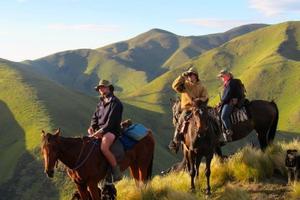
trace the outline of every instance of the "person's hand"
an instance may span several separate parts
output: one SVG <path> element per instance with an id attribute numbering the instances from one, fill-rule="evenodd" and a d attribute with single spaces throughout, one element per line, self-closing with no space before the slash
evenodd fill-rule
<path id="1" fill-rule="evenodd" d="M 94 131 L 92 127 L 91 126 L 88 130 L 88 135 L 91 137 L 94 133 Z"/>
<path id="2" fill-rule="evenodd" d="M 220 101 L 217 106 L 219 108 L 223 105 L 222 101 L 221 103 Z"/>
<path id="3" fill-rule="evenodd" d="M 100 139 L 104 136 L 103 135 L 102 131 L 99 130 L 93 134 L 92 137 L 95 137 L 96 139 Z"/>
<path id="4" fill-rule="evenodd" d="M 181 74 L 183 77 L 187 77 L 189 73 L 189 72 L 186 71 Z"/>

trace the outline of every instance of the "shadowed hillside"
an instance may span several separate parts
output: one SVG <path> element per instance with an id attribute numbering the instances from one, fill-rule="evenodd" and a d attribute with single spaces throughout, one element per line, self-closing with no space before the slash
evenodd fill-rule
<path id="1" fill-rule="evenodd" d="M 101 78 L 112 80 L 117 90 L 117 94 L 124 103 L 124 118 L 130 118 L 135 122 L 142 123 L 153 130 L 156 140 L 154 167 L 155 174 L 171 165 L 178 157 L 170 154 L 166 147 L 172 136 L 173 131 L 169 98 L 177 96 L 171 88 L 172 81 L 192 64 L 198 69 L 201 81 L 209 88 L 210 104 L 215 105 L 219 100 L 220 83 L 216 76 L 219 71 L 226 67 L 245 83 L 248 99 L 256 99 L 275 100 L 279 107 L 280 112 L 279 131 L 292 132 L 289 137 L 277 133 L 276 139 L 289 139 L 300 133 L 300 93 L 297 88 L 300 83 L 300 61 L 299 57 L 300 31 L 300 22 L 287 22 L 269 26 L 259 24 L 242 26 L 223 33 L 204 36 L 194 36 L 184 37 L 159 29 L 153 29 L 134 38 L 93 50 L 85 49 L 60 52 L 37 60 L 18 63 L 0 59 L 0 160 L 5 162 L 0 162 L 0 194 L 5 193 L 5 199 L 60 199 L 68 199 L 74 188 L 67 179 L 62 166 L 60 166 L 54 180 L 50 182 L 43 173 L 43 166 L 39 150 L 41 129 L 51 132 L 56 128 L 60 127 L 64 136 L 80 136 L 85 134 L 97 102 L 97 93 L 92 89 Z M 265 163 L 264 159 L 269 155 L 252 150 L 243 150 L 238 152 L 231 163 L 239 165 L 241 169 L 234 173 L 230 165 L 225 165 L 230 171 L 219 169 L 221 185 L 214 185 L 217 194 L 224 195 L 230 191 L 247 199 L 254 197 L 249 194 L 257 185 L 244 185 L 241 178 L 255 176 L 258 181 L 269 179 L 269 174 L 264 172 L 265 168 L 260 167 L 266 164 L 272 170 L 277 166 L 268 159 Z M 137 191 L 131 191 L 132 181 L 127 179 L 118 186 L 126 185 L 128 190 L 120 190 L 120 194 L 127 194 L 135 199 L 142 196 L 148 199 L 202 199 L 200 194 L 188 194 L 187 184 L 176 192 L 167 185 L 174 182 L 174 178 L 164 178 L 156 177 L 153 182 L 154 186 Z M 254 133 L 243 140 L 226 146 L 225 153 L 232 153 L 245 144 L 257 142 Z M 259 165 L 252 166 L 250 161 L 243 155 L 252 155 L 259 160 Z M 230 181 L 235 180 L 232 186 L 221 187 L 223 180 Z M 279 183 L 278 187 L 286 194 L 291 190 Z M 277 183 L 272 182 L 265 190 L 275 189 Z M 166 180 L 166 185 L 160 188 L 154 185 Z M 282 156 L 285 145 L 283 149 L 272 149 Z M 244 186 L 249 188 L 240 190 L 234 187 Z M 184 177 L 177 182 L 181 183 L 187 178 Z M 280 175 L 285 176 L 283 168 Z M 236 161 L 248 161 L 242 164 Z"/>
<path id="2" fill-rule="evenodd" d="M 65 181 L 65 174 L 60 174 L 57 178 L 52 181 L 47 181 L 45 176 L 39 150 L 41 134 L 41 130 L 52 131 L 56 128 L 61 127 L 63 136 L 80 136 L 85 135 L 97 103 L 97 94 L 94 90 L 94 98 L 80 93 L 74 92 L 32 71 L 22 64 L 1 60 L 0 65 L 0 109 L 1 113 L 0 146 L 1 150 L 0 155 L 1 162 L 0 169 L 0 192 L 9 191 L 6 195 L 7 199 L 30 199 L 34 196 L 41 197 L 42 191 L 51 188 L 48 192 L 53 192 L 56 194 L 50 197 L 56 199 L 70 194 L 64 189 L 70 187 L 69 183 Z M 162 118 L 160 114 L 152 111 L 140 109 L 130 105 L 124 104 L 124 118 L 130 118 L 135 122 L 143 123 L 148 127 L 152 129 L 157 140 L 155 152 L 154 169 L 156 174 L 162 169 L 174 162 L 174 156 L 164 149 L 169 139 L 169 127 L 160 123 L 160 119 L 165 119 L 170 122 L 169 115 Z M 61 188 L 57 186 L 65 185 Z"/>

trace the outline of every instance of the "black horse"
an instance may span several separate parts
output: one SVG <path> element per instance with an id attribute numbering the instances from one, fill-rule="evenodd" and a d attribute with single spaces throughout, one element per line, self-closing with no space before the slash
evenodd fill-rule
<path id="1" fill-rule="evenodd" d="M 277 106 L 272 100 L 271 102 L 260 100 L 255 100 L 246 104 L 246 108 L 248 113 L 249 119 L 246 121 L 233 125 L 233 131 L 234 133 L 232 137 L 233 141 L 239 140 L 247 135 L 254 130 L 256 131 L 260 146 L 263 151 L 274 139 L 278 123 L 279 113 Z M 203 141 L 199 143 L 199 140 L 191 141 L 193 144 L 193 148 L 203 151 L 199 157 L 199 154 L 189 153 L 186 150 L 187 145 L 183 145 L 183 150 L 184 156 L 183 160 L 175 165 L 165 172 L 174 171 L 179 171 L 187 167 L 193 178 L 194 176 L 193 167 L 196 167 L 196 173 L 198 170 L 198 164 L 199 160 L 202 156 L 210 154 L 211 152 L 216 153 L 220 156 L 222 156 L 221 145 L 218 141 L 219 141 L 218 135 L 220 135 L 220 127 L 216 129 L 215 126 L 216 123 L 220 124 L 219 118 L 217 113 L 217 108 L 202 108 L 202 115 L 197 114 L 197 112 L 193 112 L 193 116 L 190 120 L 189 125 L 189 131 L 197 129 L 192 121 L 198 118 L 198 122 L 202 123 L 202 126 L 206 126 L 206 131 L 204 135 L 209 135 L 214 136 L 214 139 L 211 138 L 208 140 L 213 141 L 213 145 L 204 147 L 205 145 Z M 174 102 L 172 109 L 173 113 L 173 123 L 175 127 L 177 123 L 180 113 L 180 99 Z M 213 122 L 212 117 L 208 116 L 208 112 L 211 113 L 215 113 Z M 209 163 L 207 163 L 207 170 L 206 174 L 210 174 L 210 168 L 208 168 Z M 208 184 L 207 193 L 210 194 L 209 179 L 208 177 Z M 198 157 L 195 162 L 196 165 L 191 166 L 195 157 Z M 187 132 L 184 136 L 185 140 L 188 134 Z M 193 182 L 192 182 L 191 188 L 194 189 Z M 210 157 L 205 159 L 210 162 Z M 205 120 L 201 121 L 201 115 Z M 214 141 L 216 135 L 217 141 Z M 200 131 L 195 135 L 199 135 Z"/>
<path id="2" fill-rule="evenodd" d="M 279 113 L 278 108 L 275 102 L 271 101 L 272 102 L 261 100 L 253 100 L 246 104 L 245 103 L 246 108 L 249 118 L 248 120 L 237 124 L 234 124 L 232 128 L 233 132 L 232 140 L 235 141 L 241 139 L 246 136 L 254 130 L 256 131 L 261 150 L 263 150 L 273 141 L 275 136 L 279 117 Z M 173 122 L 174 126 L 176 126 L 180 113 L 180 98 L 174 102 L 172 107 L 173 117 Z M 217 113 L 218 108 L 214 108 L 208 107 L 210 113 L 215 113 L 215 120 L 219 120 L 218 111 Z M 220 125 L 222 122 L 218 121 Z"/>

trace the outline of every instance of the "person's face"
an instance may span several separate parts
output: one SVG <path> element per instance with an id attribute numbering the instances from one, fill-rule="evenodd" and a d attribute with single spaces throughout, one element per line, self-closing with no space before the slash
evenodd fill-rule
<path id="1" fill-rule="evenodd" d="M 98 90 L 101 95 L 104 96 L 108 95 L 110 92 L 109 87 L 104 86 L 100 86 Z"/>
<path id="2" fill-rule="evenodd" d="M 191 73 L 188 75 L 188 80 L 192 82 L 192 83 L 196 83 L 197 81 L 197 76 L 195 74 Z"/>
<path id="3" fill-rule="evenodd" d="M 221 80 L 224 82 L 229 80 L 230 78 L 231 77 L 227 74 L 225 74 L 221 76 Z"/>

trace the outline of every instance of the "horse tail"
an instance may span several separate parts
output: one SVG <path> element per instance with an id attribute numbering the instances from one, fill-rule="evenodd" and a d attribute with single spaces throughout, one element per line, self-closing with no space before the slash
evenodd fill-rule
<path id="1" fill-rule="evenodd" d="M 270 128 L 269 130 L 268 139 L 268 143 L 273 141 L 276 133 L 278 123 L 279 117 L 279 111 L 277 105 L 274 101 L 271 101 L 271 104 L 274 108 L 276 113 L 275 114 L 275 118 L 274 118 Z"/>
<path id="2" fill-rule="evenodd" d="M 149 166 L 148 164 L 147 173 L 147 180 L 150 180 L 152 176 L 153 162 L 153 157 L 154 159 L 153 153 L 151 159 Z"/>

